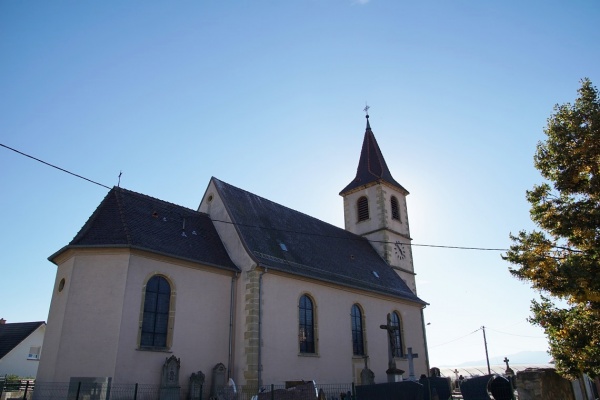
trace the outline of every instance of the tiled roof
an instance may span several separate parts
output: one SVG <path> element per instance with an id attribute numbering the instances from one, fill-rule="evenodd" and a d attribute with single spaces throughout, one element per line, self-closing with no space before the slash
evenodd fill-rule
<path id="1" fill-rule="evenodd" d="M 424 304 L 408 287 L 405 283 L 378 254 L 370 243 L 364 238 L 342 229 L 243 190 L 212 177 L 215 185 L 248 251 L 261 266 L 341 285 L 385 294 Z"/>
<path id="2" fill-rule="evenodd" d="M 57 255 L 68 248 L 113 247 L 123 247 L 144 250 L 191 261 L 237 271 L 238 269 L 230 259 L 208 215 L 200 212 L 121 188 L 113 187 L 70 244 L 53 255 L 48 259 L 53 260 Z"/>
<path id="3" fill-rule="evenodd" d="M 36 330 L 36 329 L 46 322 L 43 321 L 37 322 L 9 323 L 0 324 L 0 359 L 1 359 L 24 340 Z"/>
<path id="4" fill-rule="evenodd" d="M 393 178 L 371 129 L 368 119 L 366 129 L 356 176 L 339 194 L 342 194 L 351 190 L 368 184 L 373 182 L 384 181 L 398 188 L 407 194 L 409 192 L 404 188 Z"/>

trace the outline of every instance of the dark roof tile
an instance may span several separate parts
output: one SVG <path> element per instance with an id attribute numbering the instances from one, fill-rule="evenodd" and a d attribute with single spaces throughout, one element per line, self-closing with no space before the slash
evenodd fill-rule
<path id="1" fill-rule="evenodd" d="M 238 270 L 229 257 L 208 215 L 203 213 L 118 187 L 113 187 L 77 235 L 66 247 L 50 257 L 51 261 L 58 253 L 69 248 L 96 247 L 125 247 L 145 250 L 178 258 L 233 270 Z"/>
<path id="2" fill-rule="evenodd" d="M 297 275 L 309 277 L 346 286 L 382 293 L 425 304 L 410 290 L 406 284 L 379 255 L 367 239 L 302 213 L 283 206 L 213 178 L 214 183 L 223 200 L 237 230 L 251 255 L 258 261 L 260 265 Z"/>

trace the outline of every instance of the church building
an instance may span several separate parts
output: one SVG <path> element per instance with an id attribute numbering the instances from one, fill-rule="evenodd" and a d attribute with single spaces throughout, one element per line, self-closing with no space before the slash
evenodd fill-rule
<path id="1" fill-rule="evenodd" d="M 119 187 L 113 187 L 70 243 L 48 258 L 58 266 L 38 374 L 38 382 L 67 382 L 74 377 L 107 377 L 115 383 L 160 383 L 162 368 L 167 357 L 179 358 L 181 383 L 185 384 L 192 373 L 202 371 L 210 382 L 210 371 L 222 363 L 236 384 L 261 386 L 301 380 L 314 380 L 320 383 L 361 383 L 361 372 L 367 364 L 377 383 L 387 382 L 390 365 L 394 365 L 405 380 L 429 371 L 423 314 L 426 303 L 417 296 L 406 202 L 408 191 L 392 177 L 371 129 L 368 119 L 355 179 L 341 190 L 346 229 L 339 228 L 212 177 L 196 211 Z"/>

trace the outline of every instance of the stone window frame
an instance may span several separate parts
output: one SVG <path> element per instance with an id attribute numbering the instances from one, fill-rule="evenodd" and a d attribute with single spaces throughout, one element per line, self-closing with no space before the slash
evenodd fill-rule
<path id="1" fill-rule="evenodd" d="M 367 196 L 362 196 L 358 198 L 356 203 L 357 207 L 357 221 L 360 222 L 365 221 L 370 219 L 369 204 L 369 202 Z"/>
<path id="2" fill-rule="evenodd" d="M 302 293 L 298 299 L 297 306 L 298 304 L 298 349 L 299 355 L 307 356 L 311 356 L 318 355 L 318 338 L 317 331 L 318 333 L 317 312 L 317 304 L 313 296 L 308 293 Z M 312 351 L 303 350 L 302 347 L 302 304 L 301 304 L 303 297 L 310 301 L 312 309 L 312 324 L 310 327 L 312 330 L 312 339 L 313 337 L 312 346 Z"/>
<path id="3" fill-rule="evenodd" d="M 359 303 L 354 303 L 351 308 L 351 328 L 352 348 L 352 352 L 354 357 L 364 357 L 367 353 L 366 348 L 365 325 L 365 317 L 364 310 Z M 357 327 L 357 323 L 360 323 L 360 327 Z"/>
<path id="4" fill-rule="evenodd" d="M 395 325 L 394 317 L 396 318 L 399 329 L 394 332 L 394 339 L 396 350 L 395 354 L 393 354 L 393 357 L 400 358 L 405 358 L 406 354 L 404 344 L 405 343 L 404 338 L 403 321 L 400 312 L 395 309 L 391 314 L 391 324 Z"/>
<path id="5" fill-rule="evenodd" d="M 141 289 L 141 300 L 137 342 L 138 350 L 151 351 L 169 351 L 172 346 L 175 311 L 176 289 L 173 280 L 171 279 L 165 274 L 157 272 L 153 272 L 147 276 Z M 169 305 L 166 342 L 165 346 L 152 346 L 142 345 L 142 333 L 144 318 L 146 294 L 148 282 L 155 277 L 159 277 L 164 279 L 168 284 L 170 288 Z"/>

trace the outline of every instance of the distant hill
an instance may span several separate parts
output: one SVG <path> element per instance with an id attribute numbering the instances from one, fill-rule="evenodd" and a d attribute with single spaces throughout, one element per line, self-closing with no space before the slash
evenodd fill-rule
<path id="1" fill-rule="evenodd" d="M 509 360 L 509 365 L 518 364 L 545 364 L 550 363 L 551 357 L 546 351 L 523 351 L 518 353 L 506 355 Z M 463 367 L 470 366 L 477 366 L 486 365 L 486 360 L 483 359 L 465 362 L 458 365 Z M 493 357 L 490 357 L 490 365 L 495 365 L 504 364 L 504 356 L 497 356 Z"/>

